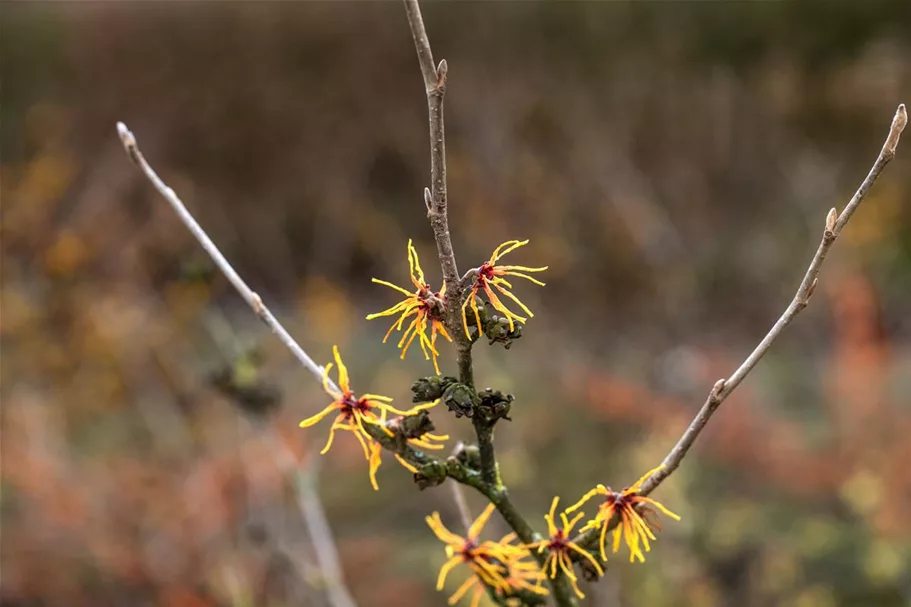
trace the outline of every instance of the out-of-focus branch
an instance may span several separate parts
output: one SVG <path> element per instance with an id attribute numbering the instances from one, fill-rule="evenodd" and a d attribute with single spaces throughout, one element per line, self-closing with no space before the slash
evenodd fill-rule
<path id="1" fill-rule="evenodd" d="M 260 296 L 250 288 L 238 274 L 188 210 L 176 194 L 157 174 L 147 162 L 138 147 L 135 137 L 124 123 L 118 121 L 117 130 L 126 152 L 134 163 L 138 166 L 155 188 L 170 204 L 180 219 L 209 255 L 218 267 L 256 314 L 280 339 L 304 367 L 309 371 L 321 382 L 323 381 L 323 367 L 315 363 L 287 331 L 264 304 Z M 328 386 L 336 392 L 341 392 L 332 380 L 327 378 Z"/>
<path id="2" fill-rule="evenodd" d="M 461 522 L 463 527 L 467 532 L 471 525 L 472 519 L 463 490 L 460 484 L 456 482 L 450 483 L 454 501 L 455 501 L 460 517 Z"/>
<path id="3" fill-rule="evenodd" d="M 277 465 L 287 479 L 292 481 L 296 489 L 298 505 L 304 522 L 309 532 L 323 580 L 327 596 L 333 607 L 357 607 L 345 583 L 337 547 L 322 504 L 316 489 L 316 478 L 318 474 L 318 462 L 311 453 L 309 465 L 302 467 L 297 457 L 285 443 L 281 436 L 270 427 L 267 445 L 273 452 Z"/>
<path id="4" fill-rule="evenodd" d="M 333 607 L 352 607 L 356 605 L 344 581 L 338 551 L 323 506 L 316 489 L 315 470 L 295 468 L 290 473 L 295 482 L 299 506 L 313 542 L 318 562 L 327 586 L 327 592 Z M 316 465 L 314 460 L 309 466 Z"/>
<path id="5" fill-rule="evenodd" d="M 818 276 L 823 262 L 838 236 L 886 165 L 893 159 L 901 134 L 908 120 L 905 104 L 900 104 L 895 114 L 886 140 L 870 171 L 841 214 L 833 207 L 826 216 L 822 239 L 793 299 L 786 309 L 763 339 L 729 378 L 717 380 L 701 409 L 678 441 L 663 460 L 663 466 L 643 482 L 639 494 L 645 496 L 652 492 L 671 474 L 676 470 L 714 413 L 725 399 L 736 389 L 792 321 L 808 304 L 818 282 Z M 595 529 L 580 535 L 574 540 L 585 546 L 596 545 L 600 529 Z M 612 526 L 618 523 L 616 516 Z"/>

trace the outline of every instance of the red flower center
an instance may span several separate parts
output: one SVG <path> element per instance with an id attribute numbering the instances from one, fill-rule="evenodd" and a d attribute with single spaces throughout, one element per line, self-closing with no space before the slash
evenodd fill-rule
<path id="1" fill-rule="evenodd" d="M 479 279 L 484 279 L 489 280 L 494 278 L 494 266 L 489 263 L 490 262 L 486 262 L 479 267 L 478 273 Z"/>
<path id="2" fill-rule="evenodd" d="M 472 561 L 475 557 L 474 552 L 477 547 L 477 541 L 470 539 L 465 541 L 460 552 L 460 554 L 464 561 Z"/>
<path id="3" fill-rule="evenodd" d="M 565 534 L 563 529 L 558 529 L 555 533 L 551 538 L 547 546 L 549 550 L 554 551 L 561 551 L 567 549 L 567 538 Z"/>
<path id="4" fill-rule="evenodd" d="M 621 508 L 629 504 L 631 501 L 629 498 L 635 494 L 630 494 L 628 495 L 620 493 L 614 492 L 610 492 L 605 498 L 605 504 L 614 505 Z"/>
<path id="5" fill-rule="evenodd" d="M 340 413 L 347 422 L 355 416 L 355 412 L 359 412 L 365 414 L 371 411 L 372 407 L 365 398 L 355 399 L 352 394 L 347 394 L 340 403 Z"/>

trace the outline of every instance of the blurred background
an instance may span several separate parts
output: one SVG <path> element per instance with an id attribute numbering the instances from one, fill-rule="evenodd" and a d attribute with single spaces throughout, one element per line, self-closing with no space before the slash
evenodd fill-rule
<path id="1" fill-rule="evenodd" d="M 404 362 L 382 338 L 389 323 L 363 318 L 396 302 L 393 291 L 369 283 L 372 276 L 408 285 L 405 246 L 412 237 L 434 287 L 441 279 L 420 193 L 430 177 L 426 109 L 421 73 L 400 3 L 3 3 L 2 36 L 2 487 L 2 605 L 345 606 L 332 568 L 335 548 L 347 588 L 357 605 L 441 605 L 462 579 L 455 573 L 444 595 L 433 590 L 443 551 L 422 518 L 436 509 L 455 531 L 459 520 L 449 486 L 420 491 L 388 454 L 373 492 L 359 446 L 342 435 L 328 456 L 319 457 L 329 422 L 304 432 L 297 423 L 329 402 L 317 384 L 250 312 L 123 151 L 113 125 L 126 121 L 151 164 L 181 197 L 240 272 L 317 361 L 328 362 L 337 343 L 352 372 L 354 388 L 410 401 L 409 383 L 433 370 L 415 348 Z M 423 7 L 433 51 L 450 64 L 446 106 L 451 228 L 461 269 L 477 265 L 504 239 L 531 238 L 508 262 L 549 266 L 545 288 L 517 284 L 517 294 L 537 313 L 513 348 L 476 346 L 478 383 L 515 394 L 513 420 L 497 427 L 502 473 L 518 505 L 538 527 L 555 494 L 568 504 L 598 482 L 624 487 L 659 462 L 702 403 L 711 385 L 739 365 L 789 302 L 815 250 L 830 206 L 844 207 L 877 155 L 898 102 L 911 102 L 911 20 L 904 1 L 849 3 L 445 3 Z M 681 468 L 654 495 L 684 519 L 668 524 L 645 565 L 614 558 L 604 581 L 588 588 L 588 605 L 788 605 L 820 607 L 911 604 L 911 141 L 906 140 L 834 248 L 812 303 L 716 416 Z M 471 438 L 469 425 L 439 410 L 433 420 L 456 441 Z M 454 373 L 454 356 L 444 348 L 443 372 Z M 506 531 L 494 517 L 490 538 Z M 474 514 L 485 505 L 469 492 Z"/>

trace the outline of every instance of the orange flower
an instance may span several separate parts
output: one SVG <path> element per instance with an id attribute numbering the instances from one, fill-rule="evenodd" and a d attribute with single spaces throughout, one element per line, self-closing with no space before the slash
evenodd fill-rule
<path id="1" fill-rule="evenodd" d="M 545 284 L 526 274 L 525 272 L 540 272 L 546 270 L 547 266 L 536 268 L 512 265 L 497 265 L 498 260 L 510 252 L 529 243 L 529 241 L 510 240 L 501 244 L 495 249 L 490 258 L 478 268 L 477 275 L 468 295 L 462 306 L 463 327 L 467 336 L 470 337 L 467 321 L 467 310 L 470 305 L 474 314 L 479 333 L 483 331 L 479 314 L 477 308 L 478 304 L 477 299 L 479 291 L 483 290 L 490 304 L 507 318 L 509 325 L 510 331 L 514 330 L 514 321 L 526 322 L 527 318 L 514 313 L 505 306 L 493 289 L 495 289 L 518 305 L 528 317 L 534 317 L 533 313 L 511 292 L 512 284 L 503 277 L 508 276 L 514 276 L 526 279 L 540 286 Z"/>
<path id="2" fill-rule="evenodd" d="M 655 508 L 677 521 L 681 518 L 656 501 L 638 494 L 641 484 L 654 473 L 663 468 L 663 464 L 647 472 L 631 486 L 624 489 L 620 492 L 616 492 L 600 484 L 594 489 L 585 494 L 577 503 L 565 511 L 569 513 L 579 508 L 595 495 L 605 495 L 605 500 L 600 506 L 595 518 L 588 522 L 580 531 L 585 531 L 601 527 L 600 544 L 600 552 L 602 560 L 607 560 L 605 544 L 607 531 L 614 516 L 619 514 L 620 520 L 613 533 L 613 552 L 617 554 L 622 536 L 630 551 L 630 563 L 637 559 L 641 562 L 645 561 L 644 552 L 650 552 L 650 541 L 656 540 L 652 527 L 661 528 L 657 522 L 648 520 L 649 515 L 656 515 Z"/>
<path id="3" fill-rule="evenodd" d="M 537 549 L 540 554 L 546 550 L 549 552 L 542 569 L 547 572 L 549 566 L 549 576 L 552 580 L 557 576 L 558 566 L 562 572 L 569 580 L 575 592 L 580 599 L 585 596 L 578 587 L 577 578 L 574 572 L 571 553 L 575 552 L 588 560 L 600 575 L 605 574 L 600 564 L 590 553 L 574 542 L 569 539 L 574 526 L 585 514 L 580 512 L 572 520 L 568 519 L 565 512 L 560 515 L 563 527 L 557 527 L 555 521 L 555 511 L 560 497 L 554 497 L 549 514 L 545 515 L 548 528 L 549 539 L 541 540 L 525 546 L 530 549 Z"/>
<path id="4" fill-rule="evenodd" d="M 335 363 L 338 367 L 338 382 L 341 394 L 330 387 L 328 379 L 333 363 L 326 365 L 323 374 L 323 388 L 335 400 L 320 412 L 300 422 L 300 427 L 305 428 L 315 424 L 334 412 L 338 413 L 330 429 L 328 441 L 320 453 L 327 453 L 333 443 L 336 430 L 350 431 L 358 440 L 370 465 L 371 485 L 378 490 L 375 474 L 381 463 L 381 447 L 366 430 L 364 424 L 372 424 L 378 426 L 387 434 L 393 436 L 392 431 L 385 425 L 389 413 L 407 416 L 435 406 L 436 402 L 420 405 L 404 411 L 398 409 L 390 405 L 391 398 L 373 394 L 365 394 L 358 398 L 350 388 L 349 376 L 347 368 L 341 359 L 337 346 L 333 347 Z"/>
<path id="5" fill-rule="evenodd" d="M 413 292 L 389 282 L 373 278 L 372 282 L 389 287 L 405 295 L 405 299 L 384 311 L 368 315 L 365 319 L 370 320 L 380 317 L 398 315 L 398 319 L 391 325 L 383 340 L 385 344 L 393 330 L 401 331 L 406 319 L 412 317 L 397 346 L 401 351 L 401 358 L 403 359 L 415 337 L 419 337 L 419 343 L 426 359 L 432 359 L 436 373 L 440 374 L 437 358 L 438 354 L 435 344 L 438 333 L 448 340 L 452 340 L 438 316 L 437 310 L 446 287 L 438 293 L 434 293 L 424 279 L 418 256 L 410 239 L 407 248 L 411 280 L 416 290 Z M 427 336 L 428 323 L 431 329 L 431 336 Z"/>
<path id="6" fill-rule="evenodd" d="M 473 588 L 472 607 L 478 606 L 485 587 L 492 588 L 499 596 L 508 596 L 514 589 L 525 589 L 545 595 L 547 591 L 528 581 L 538 581 L 541 575 L 536 564 L 524 560 L 531 555 L 524 547 L 513 545 L 514 534 L 507 535 L 499 542 L 488 541 L 479 542 L 479 536 L 494 510 L 494 504 L 490 504 L 470 526 L 465 537 L 452 533 L 442 524 L 439 513 L 435 512 L 426 518 L 427 523 L 441 541 L 446 544 L 445 549 L 448 559 L 441 568 L 437 584 L 437 590 L 442 590 L 448 573 L 459 564 L 467 564 L 473 575 L 449 598 L 448 605 L 454 605 Z"/>

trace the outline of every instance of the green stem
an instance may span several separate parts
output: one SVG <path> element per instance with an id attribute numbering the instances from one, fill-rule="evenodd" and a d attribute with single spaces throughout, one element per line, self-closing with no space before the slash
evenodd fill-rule
<path id="1" fill-rule="evenodd" d="M 477 414 L 473 419 L 473 425 L 477 435 L 479 452 L 481 463 L 481 470 L 482 480 L 496 490 L 504 489 L 499 473 L 499 470 L 493 443 L 493 424 L 483 419 Z"/>
<path id="2" fill-rule="evenodd" d="M 462 334 L 461 317 L 459 313 L 453 315 L 449 322 L 450 330 L 457 330 L 461 335 L 456 340 L 457 359 L 459 371 L 459 382 L 465 385 L 474 388 L 473 367 L 471 352 L 472 342 Z M 455 305 L 451 302 L 450 305 Z"/>

